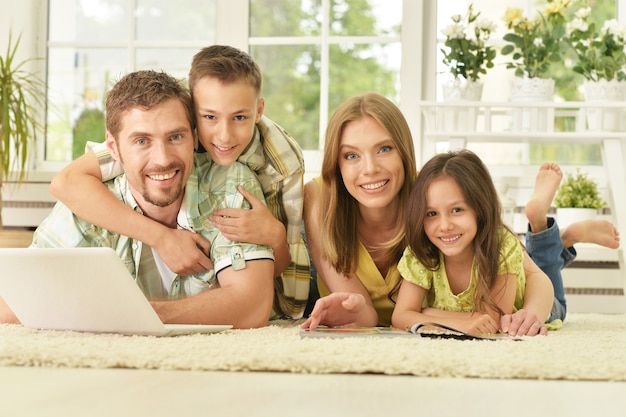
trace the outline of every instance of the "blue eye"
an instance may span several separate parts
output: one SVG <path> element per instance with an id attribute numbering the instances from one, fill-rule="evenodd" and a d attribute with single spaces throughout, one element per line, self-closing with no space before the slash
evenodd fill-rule
<path id="1" fill-rule="evenodd" d="M 357 158 L 358 156 L 356 154 L 352 153 L 349 153 L 344 156 L 344 158 L 347 160 L 353 160 Z"/>
<path id="2" fill-rule="evenodd" d="M 381 147 L 380 152 L 383 153 L 389 152 L 393 150 L 393 147 L 388 145 L 386 146 Z"/>
<path id="3" fill-rule="evenodd" d="M 179 141 L 183 139 L 183 135 L 181 134 L 174 134 L 176 135 L 172 135 L 171 140 L 174 141 Z"/>
<path id="4" fill-rule="evenodd" d="M 141 139 L 137 139 L 136 142 L 139 145 L 143 145 L 147 144 L 147 139 L 143 138 L 139 138 Z"/>

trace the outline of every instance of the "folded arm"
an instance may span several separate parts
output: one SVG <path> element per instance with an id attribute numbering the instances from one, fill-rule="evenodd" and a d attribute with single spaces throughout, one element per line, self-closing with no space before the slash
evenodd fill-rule
<path id="1" fill-rule="evenodd" d="M 151 304 L 161 319 L 165 323 L 218 324 L 230 324 L 237 328 L 255 328 L 267 325 L 271 311 L 273 300 L 273 261 L 269 260 L 246 261 L 246 268 L 237 271 L 230 267 L 218 272 L 219 287 L 204 292 L 194 296 L 174 301 L 152 301 Z"/>
<path id="2" fill-rule="evenodd" d="M 397 328 L 404 329 L 408 328 L 417 323 L 434 322 L 452 327 L 465 332 L 473 334 L 490 334 L 497 333 L 499 328 L 499 314 L 496 320 L 493 312 L 455 312 L 447 311 L 431 308 L 421 308 L 426 292 L 424 288 L 403 279 L 397 301 L 392 317 L 392 325 Z"/>
<path id="3" fill-rule="evenodd" d="M 547 335 L 547 330 L 544 324 L 550 313 L 554 300 L 554 289 L 547 275 L 541 271 L 527 253 L 524 251 L 524 269 L 526 277 L 526 283 L 523 307 L 515 313 L 504 315 L 501 320 L 501 325 L 502 331 L 511 335 L 523 336 L 522 335 L 534 336 L 538 334 Z"/>

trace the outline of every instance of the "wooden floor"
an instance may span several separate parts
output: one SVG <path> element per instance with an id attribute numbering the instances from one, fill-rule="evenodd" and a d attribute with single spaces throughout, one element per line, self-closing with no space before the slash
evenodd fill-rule
<path id="1" fill-rule="evenodd" d="M 0 229 L 0 248 L 24 248 L 29 246 L 31 242 L 34 231 L 26 229 Z"/>

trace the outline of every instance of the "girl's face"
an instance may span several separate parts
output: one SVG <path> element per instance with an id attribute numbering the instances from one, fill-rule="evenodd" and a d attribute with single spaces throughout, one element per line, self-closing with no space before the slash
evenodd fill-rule
<path id="1" fill-rule="evenodd" d="M 434 180 L 426 189 L 426 214 L 424 222 L 425 233 L 430 241 L 443 253 L 446 258 L 453 258 L 460 259 L 464 257 L 473 258 L 474 251 L 473 242 L 477 232 L 477 214 L 467 203 L 461 189 L 453 178 L 445 175 Z"/>
<path id="2" fill-rule="evenodd" d="M 373 118 L 368 116 L 348 123 L 345 127 L 340 141 L 339 158 L 338 163 L 343 180 L 347 190 L 359 203 L 361 207 L 372 208 L 386 208 L 398 200 L 398 194 L 405 179 L 403 162 L 389 132 L 384 128 Z"/>

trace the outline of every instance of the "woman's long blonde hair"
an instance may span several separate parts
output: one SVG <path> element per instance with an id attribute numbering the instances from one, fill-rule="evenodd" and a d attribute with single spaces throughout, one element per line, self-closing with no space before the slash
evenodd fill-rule
<path id="1" fill-rule="evenodd" d="M 413 141 L 408 124 L 400 110 L 394 103 L 380 94 L 369 92 L 349 99 L 338 107 L 329 121 L 326 133 L 324 155 L 322 166 L 322 191 L 320 215 L 322 251 L 324 255 L 339 273 L 348 274 L 354 270 L 358 261 L 358 231 L 359 207 L 358 203 L 347 190 L 343 181 L 339 166 L 339 150 L 344 129 L 349 123 L 367 117 L 371 117 L 390 133 L 391 138 L 401 157 L 404 167 L 405 181 L 399 192 L 399 206 L 398 221 L 401 226 L 396 236 L 388 242 L 381 242 L 380 248 L 389 249 L 389 256 L 397 262 L 400 258 L 405 246 L 404 236 L 405 210 L 410 192 L 417 174 Z"/>

